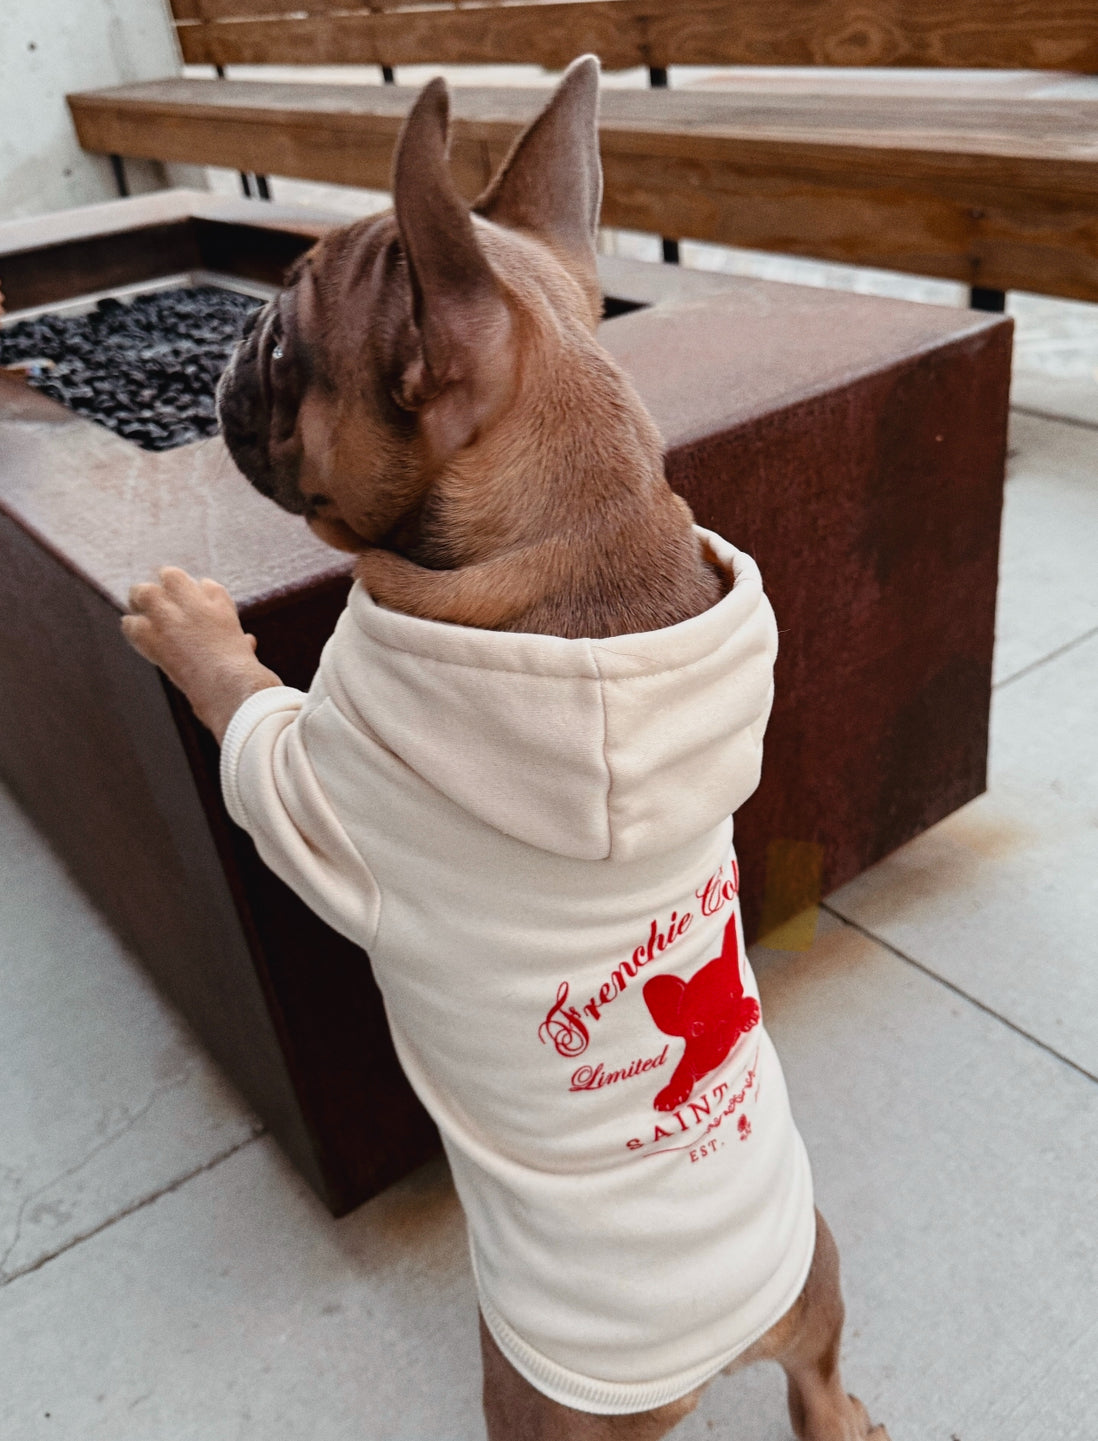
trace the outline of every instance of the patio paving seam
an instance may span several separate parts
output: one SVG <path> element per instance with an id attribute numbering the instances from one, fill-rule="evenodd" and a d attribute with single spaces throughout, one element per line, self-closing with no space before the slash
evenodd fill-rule
<path id="1" fill-rule="evenodd" d="M 1091 430 L 1098 430 L 1098 424 L 1079 417 L 1037 409 L 1023 405 L 1012 404 L 1010 408 L 1011 412 L 1059 424 Z"/>
<path id="2" fill-rule="evenodd" d="M 915 968 L 977 1009 L 983 1012 L 1093 1083 L 1098 1084 L 1098 1076 L 1011 1020 L 997 1010 L 936 971 L 930 966 L 918 960 L 872 930 L 845 915 L 826 902 L 822 902 L 820 908 L 839 921 L 886 950 L 895 957 Z"/>
<path id="3" fill-rule="evenodd" d="M 161 1096 L 186 1084 L 190 1076 L 184 1074 L 166 1085 L 155 1089 L 146 1102 L 136 1111 L 128 1115 L 124 1125 L 108 1135 L 78 1161 L 25 1195 L 20 1204 L 16 1217 L 13 1235 L 6 1249 L 0 1257 L 0 1286 L 18 1274 L 18 1271 L 9 1272 L 5 1269 L 7 1261 L 17 1248 L 21 1238 L 24 1218 L 28 1207 L 58 1184 L 71 1179 L 94 1160 L 97 1156 L 115 1144 L 119 1139 L 137 1126 Z"/>
<path id="4" fill-rule="evenodd" d="M 993 683 L 992 689 L 997 691 L 1028 675 L 1048 663 L 1087 643 L 1098 635 L 1098 627 L 1093 627 L 1045 655 L 1031 662 L 1017 671 Z"/>
<path id="5" fill-rule="evenodd" d="M 100 1234 L 164 1197 L 179 1190 L 189 1182 L 203 1174 L 211 1171 L 267 1134 L 266 1129 L 261 1127 L 251 1135 L 164 1186 L 127 1206 L 86 1232 L 71 1238 L 62 1245 L 21 1268 L 8 1273 L 0 1273 L 0 1290 L 38 1271 L 50 1262 Z"/>

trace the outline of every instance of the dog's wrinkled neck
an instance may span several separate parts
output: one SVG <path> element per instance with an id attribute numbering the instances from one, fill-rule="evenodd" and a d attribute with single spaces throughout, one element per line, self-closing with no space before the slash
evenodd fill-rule
<path id="1" fill-rule="evenodd" d="M 431 481 L 414 512 L 384 542 L 420 565 L 438 568 L 479 564 L 512 550 L 564 540 L 577 551 L 622 523 L 641 523 L 652 502 L 666 493 L 660 439 L 644 407 L 609 357 L 591 341 L 579 351 L 572 347 L 538 355 L 525 362 L 515 402 L 487 433 L 448 463 Z"/>
<path id="2" fill-rule="evenodd" d="M 553 363 L 528 366 L 530 383 L 496 426 L 440 471 L 416 513 L 393 532 L 386 546 L 363 554 L 355 572 L 380 603 L 427 618 L 486 628 L 596 637 L 662 628 L 704 610 L 724 593 L 727 581 L 702 556 L 686 505 L 666 485 L 659 434 L 638 397 L 612 361 L 592 340 Z"/>
<path id="3" fill-rule="evenodd" d="M 431 498 L 429 493 L 423 496 L 386 531 L 376 542 L 377 548 L 391 551 L 427 568 L 439 568 L 453 564 L 437 543 L 432 544 L 430 522 Z"/>

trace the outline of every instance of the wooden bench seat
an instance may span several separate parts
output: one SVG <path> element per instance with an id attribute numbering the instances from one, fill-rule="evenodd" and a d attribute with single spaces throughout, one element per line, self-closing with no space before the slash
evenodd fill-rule
<path id="1" fill-rule="evenodd" d="M 676 237 L 697 239 L 951 278 L 973 286 L 974 302 L 1000 309 L 1008 287 L 1098 300 L 1098 100 L 1092 92 L 1060 101 L 1002 71 L 1098 73 L 1098 10 L 1087 0 L 777 0 L 324 0 L 170 0 L 183 62 L 217 67 L 245 65 L 379 65 L 387 82 L 405 65 L 535 65 L 556 71 L 585 50 L 596 52 L 608 70 L 646 67 L 654 86 L 666 86 L 670 66 L 817 67 L 818 81 L 741 75 L 711 91 L 606 92 L 602 137 L 606 176 L 605 223 L 663 234 L 665 257 L 676 257 Z M 82 145 L 113 155 L 120 176 L 124 156 L 237 166 L 266 195 L 266 173 L 372 187 L 388 185 L 388 151 L 410 96 L 363 87 L 281 87 L 232 79 L 221 85 L 174 81 L 69 97 Z M 492 160 L 541 98 L 512 89 L 460 94 L 457 158 L 466 190 L 476 190 Z M 958 80 L 957 89 L 881 84 L 879 71 L 860 90 L 829 67 L 917 67 Z"/>
<path id="2" fill-rule="evenodd" d="M 959 77 L 955 91 L 939 82 L 914 97 L 907 87 L 797 84 L 753 75 L 705 89 L 604 89 L 601 140 L 606 185 L 603 218 L 607 225 L 943 277 L 997 290 L 1022 289 L 1098 301 L 1098 95 L 1048 99 L 1049 86 L 993 74 Z M 68 97 L 83 148 L 120 155 L 205 164 L 386 190 L 393 142 L 415 91 L 406 87 L 229 80 L 170 79 Z M 540 105 L 544 92 L 519 87 L 457 87 L 454 93 L 454 164 L 462 187 L 472 196 L 486 181 L 516 132 Z"/>

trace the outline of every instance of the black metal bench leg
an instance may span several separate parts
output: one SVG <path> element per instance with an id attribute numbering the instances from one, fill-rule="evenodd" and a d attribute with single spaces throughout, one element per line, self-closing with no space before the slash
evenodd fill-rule
<path id="1" fill-rule="evenodd" d="M 128 197 L 130 193 L 126 176 L 123 158 L 118 153 L 111 153 L 109 157 L 119 197 Z"/>
<path id="2" fill-rule="evenodd" d="M 271 200 L 269 185 L 267 176 L 243 171 L 238 171 L 243 195 L 247 198 L 253 198 L 252 184 L 254 179 L 256 193 L 260 199 Z M 225 66 L 221 64 L 215 64 L 214 68 L 217 79 L 224 79 L 226 75 Z"/>
<path id="3" fill-rule="evenodd" d="M 1006 305 L 1006 294 L 1003 290 L 974 286 L 970 288 L 970 308 L 986 312 L 1001 313 L 1005 311 Z"/>
<path id="4" fill-rule="evenodd" d="M 383 83 L 389 85 L 393 85 L 396 83 L 394 67 L 382 64 L 381 68 Z"/>
<path id="5" fill-rule="evenodd" d="M 678 264 L 680 260 L 679 243 L 677 239 L 661 237 L 663 262 L 667 263 Z M 649 67 L 649 78 L 651 88 L 668 88 L 669 82 L 667 67 Z"/>

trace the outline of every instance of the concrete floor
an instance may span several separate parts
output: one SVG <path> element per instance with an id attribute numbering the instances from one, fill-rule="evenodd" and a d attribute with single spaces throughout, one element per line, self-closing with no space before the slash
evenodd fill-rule
<path id="1" fill-rule="evenodd" d="M 848 1307 L 845 1377 L 898 1441 L 1095 1441 L 1098 1394 L 1098 799 L 1098 308 L 1012 296 L 1019 327 L 1011 467 L 1006 499 L 990 791 L 826 901 L 809 951 L 754 951 L 766 1015 L 781 1052 L 824 1209 L 843 1249 Z M 18 812 L 0 793 L 0 1437 L 13 1441 L 468 1441 L 481 1436 L 474 1302 L 461 1218 L 444 1165 L 434 1162 L 345 1220 L 333 1223 Z M 699 1411 L 677 1432 L 684 1440 L 773 1441 L 789 1437 L 780 1373 L 762 1368 L 711 1386 Z M 692 262 L 959 303 L 936 283 L 693 247 Z"/>

